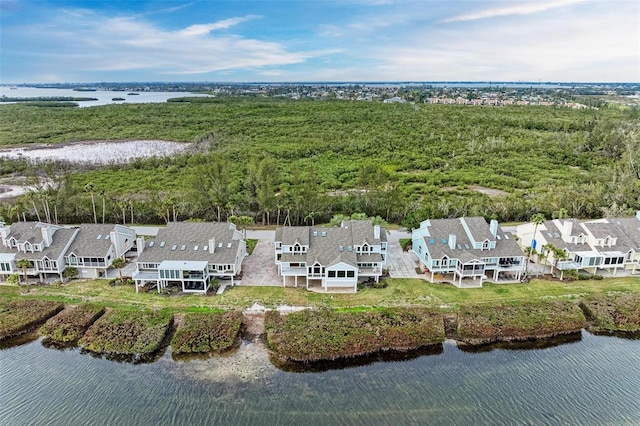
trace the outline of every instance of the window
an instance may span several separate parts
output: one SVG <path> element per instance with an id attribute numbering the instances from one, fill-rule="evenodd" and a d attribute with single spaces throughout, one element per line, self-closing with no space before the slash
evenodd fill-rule
<path id="1" fill-rule="evenodd" d="M 185 251 L 186 249 L 186 245 L 182 245 L 181 247 L 181 251 Z"/>
<path id="2" fill-rule="evenodd" d="M 208 245 L 203 246 L 203 251 L 207 251 L 208 249 Z"/>
<path id="3" fill-rule="evenodd" d="M 171 248 L 172 251 L 175 251 L 177 249 L 177 245 L 173 245 Z"/>
<path id="4" fill-rule="evenodd" d="M 199 246 L 197 245 L 194 246 L 194 251 L 197 251 L 199 248 Z"/>
<path id="5" fill-rule="evenodd" d="M 353 271 L 347 271 L 347 277 L 350 278 L 354 278 L 355 276 L 355 272 Z"/>
<path id="6" fill-rule="evenodd" d="M 153 247 L 155 245 L 155 241 L 151 241 L 149 244 L 149 247 Z"/>
<path id="7" fill-rule="evenodd" d="M 165 242 L 163 240 L 160 244 L 160 247 L 164 247 L 165 246 Z"/>
<path id="8" fill-rule="evenodd" d="M 335 278 L 336 276 L 336 271 L 328 271 L 328 277 L 331 278 Z"/>
<path id="9" fill-rule="evenodd" d="M 227 248 L 231 248 L 232 247 L 232 243 L 230 242 L 227 243 Z"/>
<path id="10" fill-rule="evenodd" d="M 102 234 L 99 234 L 97 237 L 98 240 L 102 239 Z"/>
<path id="11" fill-rule="evenodd" d="M 340 278 L 344 278 L 346 275 L 346 271 L 337 271 L 337 277 Z"/>

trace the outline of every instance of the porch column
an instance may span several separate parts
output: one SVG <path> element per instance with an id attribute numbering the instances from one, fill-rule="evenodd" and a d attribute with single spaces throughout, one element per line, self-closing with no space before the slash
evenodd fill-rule
<path id="1" fill-rule="evenodd" d="M 282 277 L 283 281 L 283 287 L 286 287 L 286 282 L 285 284 L 286 276 L 283 275 Z"/>
<path id="2" fill-rule="evenodd" d="M 433 283 L 434 283 L 434 275 L 435 273 L 432 269 L 431 271 L 431 277 L 430 282 Z"/>
<path id="3" fill-rule="evenodd" d="M 297 280 L 298 276 L 296 274 L 294 277 L 295 288 L 297 288 Z"/>

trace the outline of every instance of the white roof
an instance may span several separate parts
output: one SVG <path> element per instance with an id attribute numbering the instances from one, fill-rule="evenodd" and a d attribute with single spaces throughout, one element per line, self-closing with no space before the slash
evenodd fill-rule
<path id="1" fill-rule="evenodd" d="M 161 262 L 158 269 L 167 270 L 205 270 L 208 265 L 208 261 L 176 261 L 166 260 Z"/>
<path id="2" fill-rule="evenodd" d="M 15 259 L 15 253 L 0 253 L 0 262 L 9 262 Z"/>

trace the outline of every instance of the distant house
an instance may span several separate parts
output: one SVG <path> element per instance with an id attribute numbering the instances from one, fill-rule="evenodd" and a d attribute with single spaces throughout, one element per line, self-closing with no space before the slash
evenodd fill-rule
<path id="1" fill-rule="evenodd" d="M 2 242 L 0 249 L 0 274 L 5 280 L 10 274 L 22 272 L 16 267 L 16 262 L 22 259 L 30 260 L 32 267 L 26 270 L 27 275 L 37 277 L 42 281 L 51 278 L 63 278 L 62 274 L 65 268 L 64 256 L 78 232 L 78 229 L 69 229 L 61 226 L 38 222 L 18 222 L 8 225 L 0 222 L 0 235 Z"/>
<path id="2" fill-rule="evenodd" d="M 540 254 L 538 258 L 555 266 L 561 271 L 573 269 L 595 274 L 600 270 L 605 271 L 614 275 L 620 271 L 629 271 L 633 273 L 640 268 L 640 210 L 635 217 L 629 218 L 600 219 L 581 222 L 575 219 L 557 219 L 546 221 L 536 227 L 534 223 L 528 223 L 518 226 L 516 230 L 520 244 L 524 247 L 532 247 Z M 564 251 L 566 259 L 557 261 L 552 251 L 547 250 L 548 244 Z"/>
<path id="3" fill-rule="evenodd" d="M 241 272 L 242 262 L 246 254 L 246 242 L 233 223 L 200 223 L 172 222 L 159 230 L 157 236 L 145 241 L 141 236 L 137 241 L 138 258 L 136 264 L 137 270 L 133 277 L 137 292 L 140 287 L 153 282 L 159 291 L 171 283 L 180 284 L 183 292 L 206 293 L 212 278 L 223 278 L 230 279 L 233 286 L 235 276 Z"/>
<path id="4" fill-rule="evenodd" d="M 132 249 L 136 241 L 136 234 L 134 230 L 123 225 L 103 224 L 83 224 L 78 227 L 78 231 L 64 258 L 67 266 L 78 268 L 79 278 L 99 278 L 106 277 L 107 271 L 113 260 L 118 257 L 124 258 L 125 253 Z"/>
<path id="5" fill-rule="evenodd" d="M 524 254 L 512 236 L 500 228 L 497 221 L 493 220 L 488 224 L 483 217 L 465 217 L 456 219 L 435 219 L 423 221 L 418 229 L 412 232 L 412 242 L 413 250 L 420 260 L 421 266 L 430 277 L 430 281 L 434 282 L 436 274 L 444 279 L 446 275 L 452 275 L 451 282 L 458 287 L 464 286 L 463 280 L 471 281 L 467 285 L 481 285 L 486 278 L 494 282 L 519 282 L 525 269 Z"/>
<path id="6" fill-rule="evenodd" d="M 404 103 L 408 102 L 404 99 L 396 96 L 396 97 L 389 98 L 384 100 L 383 103 Z"/>
<path id="7" fill-rule="evenodd" d="M 366 220 L 349 220 L 342 222 L 341 227 L 277 227 L 275 239 L 275 261 L 284 286 L 293 280 L 293 284 L 297 287 L 299 279 L 307 288 L 318 286 L 325 291 L 336 289 L 357 291 L 357 284 L 360 279 L 372 278 L 378 281 L 386 264 L 387 244 L 385 229 Z"/>

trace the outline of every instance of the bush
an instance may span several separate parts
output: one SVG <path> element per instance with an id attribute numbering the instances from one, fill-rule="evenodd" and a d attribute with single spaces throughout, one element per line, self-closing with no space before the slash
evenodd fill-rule
<path id="1" fill-rule="evenodd" d="M 458 312 L 458 338 L 465 343 L 474 344 L 483 344 L 501 341 L 512 341 L 551 337 L 558 335 L 579 332 L 586 324 L 586 318 L 578 306 L 569 302 L 544 301 L 546 302 L 536 303 L 501 305 L 482 305 L 461 307 Z"/>
<path id="2" fill-rule="evenodd" d="M 78 342 L 82 347 L 93 352 L 100 353 L 124 355 L 145 355 L 153 353 L 158 349 L 166 334 L 173 319 L 172 315 L 168 310 L 153 311 L 141 310 L 137 311 L 111 310 L 96 321 L 87 331 L 83 338 Z"/>
<path id="3" fill-rule="evenodd" d="M 443 317 L 440 313 L 421 308 L 387 308 L 362 312 L 339 312 L 328 309 L 315 311 L 309 310 L 283 315 L 271 310 L 265 314 L 265 325 L 269 347 L 283 359 L 307 362 L 359 356 L 387 350 L 408 350 L 441 343 L 445 338 Z"/>
<path id="4" fill-rule="evenodd" d="M 230 348 L 238 337 L 243 317 L 241 312 L 227 312 L 191 313 L 185 314 L 183 321 L 171 340 L 171 344 L 172 350 L 176 353 L 203 353 L 215 351 L 222 351 Z"/>
<path id="5" fill-rule="evenodd" d="M 44 336 L 60 342 L 73 342 L 78 340 L 92 323 L 96 321 L 104 312 L 104 307 L 102 306 L 90 303 L 84 303 L 74 307 L 67 308 L 54 317 L 48 320 L 39 330 L 40 334 Z"/>
<path id="6" fill-rule="evenodd" d="M 0 340 L 18 335 L 26 332 L 30 330 L 61 311 L 64 307 L 63 303 L 50 301 L 29 299 L 23 300 L 9 301 L 5 299 L 0 299 Z"/>

